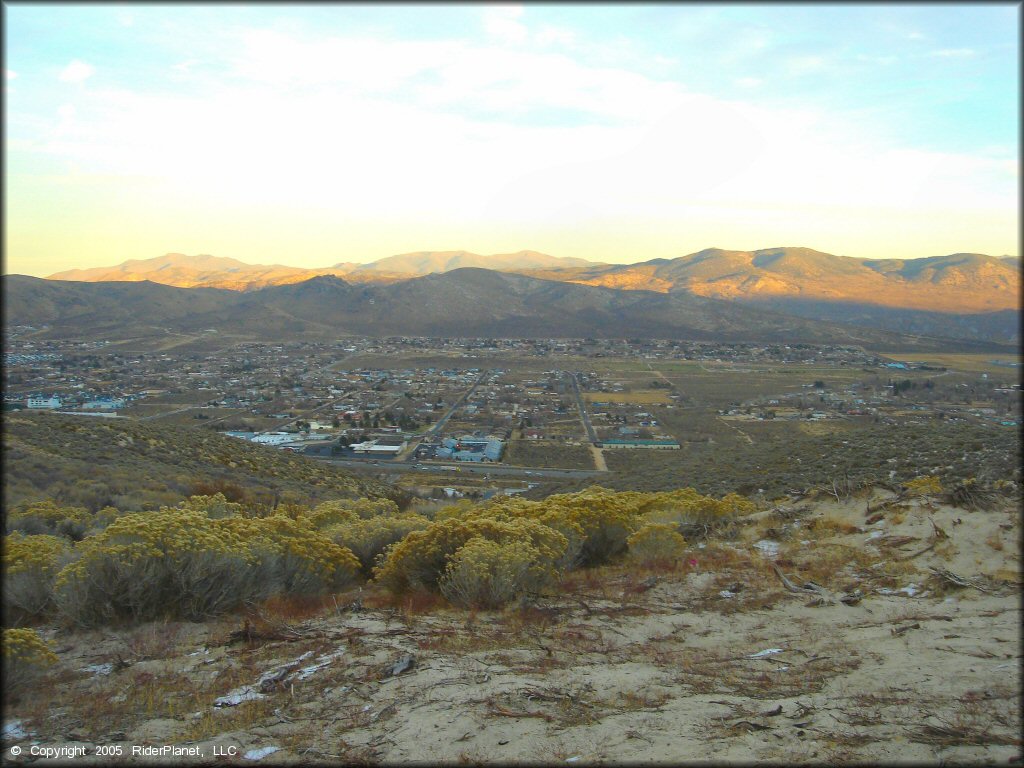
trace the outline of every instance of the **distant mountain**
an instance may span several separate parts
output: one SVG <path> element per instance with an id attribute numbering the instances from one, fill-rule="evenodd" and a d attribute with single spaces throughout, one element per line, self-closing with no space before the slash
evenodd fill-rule
<path id="1" fill-rule="evenodd" d="M 414 276 L 448 272 L 456 269 L 473 267 L 501 271 L 528 269 L 579 268 L 592 267 L 598 264 L 583 259 L 555 257 L 534 251 L 525 250 L 514 253 L 506 254 L 481 255 L 465 251 L 417 252 L 392 256 L 364 265 L 357 266 L 352 272 L 381 272 Z"/>
<path id="2" fill-rule="evenodd" d="M 50 280 L 93 282 L 119 281 L 126 282 L 148 281 L 179 287 L 209 287 L 243 291 L 257 290 L 269 286 L 296 283 L 321 275 L 345 276 L 350 282 L 387 282 L 467 267 L 475 267 L 498 270 L 591 267 L 599 264 L 581 259 L 555 257 L 533 251 L 524 251 L 508 254 L 481 255 L 462 251 L 431 252 L 425 251 L 388 257 L 366 264 L 343 262 L 325 268 L 300 268 L 281 265 L 250 265 L 232 258 L 171 253 L 151 259 L 127 261 L 117 266 L 63 271 L 49 276 Z"/>
<path id="3" fill-rule="evenodd" d="M 303 282 L 243 292 L 207 288 L 195 289 L 169 287 L 148 282 L 72 283 L 12 275 L 4 278 L 6 324 L 48 327 L 42 334 L 49 337 L 124 339 L 161 337 L 169 333 L 200 334 L 212 329 L 234 339 L 285 340 L 298 337 L 332 339 L 350 335 L 387 336 L 670 338 L 705 340 L 857 344 L 873 348 L 948 349 L 949 342 L 796 317 L 765 309 L 679 292 L 628 291 L 548 280 L 475 268 L 460 269 L 387 284 L 354 284 L 333 276 L 319 276 Z M 974 345 L 974 349 L 996 349 L 997 345 Z"/>
<path id="4" fill-rule="evenodd" d="M 660 259 L 629 265 L 599 266 L 576 270 L 523 271 L 534 276 L 609 287 L 674 292 L 682 291 L 709 297 L 741 301 L 774 299 L 778 308 L 784 309 L 781 299 L 853 302 L 886 307 L 953 313 L 977 313 L 1019 308 L 1020 272 L 1009 260 L 978 254 L 958 254 L 910 260 L 873 260 L 839 256 L 804 248 L 787 247 L 748 251 L 709 249 L 674 259 Z"/>
<path id="5" fill-rule="evenodd" d="M 254 293 L 275 286 L 301 285 L 315 277 L 343 278 L 346 285 L 370 287 L 395 286 L 396 292 L 425 289 L 423 282 L 414 289 L 396 287 L 416 277 L 449 274 L 464 269 L 481 269 L 559 283 L 610 289 L 724 300 L 753 309 L 764 309 L 806 319 L 841 323 L 899 333 L 1010 343 L 1019 342 L 1021 261 L 1016 257 L 963 253 L 917 259 L 865 259 L 833 255 L 807 248 L 786 247 L 737 252 L 714 248 L 671 259 L 655 259 L 634 264 L 606 264 L 527 251 L 485 256 L 464 251 L 426 251 L 391 256 L 368 264 L 340 263 L 321 269 L 304 269 L 275 265 L 248 265 L 235 259 L 171 254 L 153 259 L 128 261 L 116 267 L 63 272 L 52 276 L 50 280 L 138 282 Z M 105 316 L 109 327 L 126 314 L 124 306 L 112 306 Z M 397 315 L 373 321 L 402 324 L 404 307 L 395 307 Z M 279 307 L 276 320 L 292 317 L 292 308 Z M 487 300 L 502 303 L 509 297 L 493 294 Z M 222 308 L 234 304 L 221 297 L 214 302 Z M 655 325 L 677 328 L 674 320 Z M 699 328 L 689 319 L 682 327 Z M 154 293 L 154 303 L 168 298 Z M 516 323 L 529 325 L 524 314 Z M 301 323 L 320 323 L 309 316 Z M 198 305 L 193 316 L 205 316 Z"/>
<path id="6" fill-rule="evenodd" d="M 211 287 L 241 291 L 305 280 L 319 274 L 343 274 L 337 267 L 314 270 L 277 265 L 250 265 L 232 258 L 203 255 L 192 256 L 173 253 L 151 259 L 130 260 L 113 267 L 70 270 L 53 274 L 47 279 L 54 280 L 91 282 L 121 281 L 132 282 L 146 281 L 178 287 Z"/>

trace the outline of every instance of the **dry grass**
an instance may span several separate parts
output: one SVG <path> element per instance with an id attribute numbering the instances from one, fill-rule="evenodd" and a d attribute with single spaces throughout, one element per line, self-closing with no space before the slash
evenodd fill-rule
<path id="1" fill-rule="evenodd" d="M 327 594 L 323 595 L 274 595 L 256 606 L 257 610 L 269 619 L 290 622 L 308 620 L 335 611 L 337 606 L 345 603 L 334 595 Z"/>
<path id="2" fill-rule="evenodd" d="M 1004 546 L 1001 538 L 998 533 L 994 533 L 985 539 L 985 543 L 992 549 L 998 551 L 1002 551 Z"/>
<path id="3" fill-rule="evenodd" d="M 647 405 L 654 404 L 664 404 L 672 402 L 669 397 L 670 390 L 656 389 L 658 390 L 638 390 L 630 392 L 606 392 L 584 393 L 583 398 L 587 403 L 600 402 Z"/>

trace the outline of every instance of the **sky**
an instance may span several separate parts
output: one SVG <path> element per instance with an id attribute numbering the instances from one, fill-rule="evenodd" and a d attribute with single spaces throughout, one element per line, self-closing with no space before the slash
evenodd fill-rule
<path id="1" fill-rule="evenodd" d="M 1018 4 L 692 4 L 358 5 L 35 4 L 4 3 L 4 273 L 38 275 L 177 253 L 228 256 L 250 263 L 319 267 L 416 251 L 463 250 L 486 254 L 523 250 L 616 263 L 680 256 L 710 247 L 743 250 L 794 245 L 861 258 L 915 258 L 960 252 L 1019 255 L 1019 103 L 1020 11 Z"/>

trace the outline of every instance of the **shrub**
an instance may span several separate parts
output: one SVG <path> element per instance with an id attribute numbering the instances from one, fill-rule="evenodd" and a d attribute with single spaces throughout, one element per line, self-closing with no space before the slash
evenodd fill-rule
<path id="1" fill-rule="evenodd" d="M 265 566 L 272 568 L 277 591 L 295 595 L 307 595 L 342 589 L 352 583 L 360 568 L 360 561 L 350 550 L 333 542 L 324 532 L 316 530 L 309 518 L 301 517 L 294 519 L 277 514 L 254 520 L 233 519 L 221 521 L 225 528 L 229 526 L 247 541 L 257 560 Z"/>
<path id="2" fill-rule="evenodd" d="M 322 529 L 327 527 L 360 519 L 370 519 L 378 517 L 393 517 L 401 514 L 398 505 L 393 500 L 386 498 L 374 499 L 365 498 L 361 499 L 339 499 L 323 502 L 304 514 L 311 520 L 316 528 Z"/>
<path id="3" fill-rule="evenodd" d="M 637 562 L 647 564 L 669 561 L 681 556 L 686 547 L 686 542 L 683 536 L 679 533 L 676 525 L 661 523 L 653 523 L 644 526 L 629 537 L 627 541 L 628 547 L 628 557 Z"/>
<path id="4" fill-rule="evenodd" d="M 7 517 L 6 526 L 8 532 L 19 531 L 28 535 L 41 534 L 56 534 L 78 542 L 83 538 L 91 522 L 91 514 L 83 507 L 61 507 L 50 498 L 19 507 Z"/>
<path id="5" fill-rule="evenodd" d="M 180 509 L 204 512 L 209 519 L 216 519 L 243 515 L 245 509 L 243 504 L 229 501 L 223 493 L 218 492 L 212 495 L 194 495 L 179 504 Z"/>
<path id="6" fill-rule="evenodd" d="M 91 627 L 123 617 L 139 621 L 175 616 L 198 620 L 230 608 L 258 592 L 259 583 L 251 578 L 253 557 L 244 543 L 216 533 L 213 523 L 202 511 L 164 508 L 157 512 L 135 513 L 122 516 L 100 533 L 79 544 L 80 559 L 61 570 L 55 582 L 55 600 L 63 614 L 76 623 Z"/>
<path id="7" fill-rule="evenodd" d="M 439 583 L 439 590 L 451 603 L 464 607 L 494 608 L 505 604 L 525 594 L 537 592 L 553 576 L 553 570 L 535 547 L 525 541 L 509 540 L 501 543 L 478 536 L 471 538 L 451 557 Z"/>
<path id="8" fill-rule="evenodd" d="M 910 497 L 938 494 L 942 493 L 943 489 L 940 479 L 936 476 L 920 476 L 908 481 L 904 484 L 905 494 Z"/>
<path id="9" fill-rule="evenodd" d="M 563 555 L 567 544 L 565 537 L 550 527 L 529 519 L 505 520 L 481 518 L 451 519 L 433 522 L 427 529 L 412 532 L 390 549 L 384 562 L 374 570 L 376 580 L 394 593 L 401 594 L 412 588 L 419 587 L 435 591 L 448 566 L 449 559 L 473 537 L 483 538 L 502 544 L 509 542 L 527 542 L 537 551 L 537 563 L 553 569 L 557 560 Z"/>
<path id="10" fill-rule="evenodd" d="M 3 673 L 5 694 L 15 695 L 21 692 L 30 684 L 36 680 L 44 668 L 52 665 L 58 661 L 57 657 L 49 646 L 34 629 L 19 628 L 21 629 L 3 629 Z"/>
<path id="11" fill-rule="evenodd" d="M 432 522 L 418 513 L 392 516 L 380 516 L 367 519 L 357 518 L 349 522 L 339 524 L 325 530 L 334 542 L 351 550 L 360 561 L 363 575 L 369 577 L 378 559 L 388 547 L 400 541 L 413 531 L 426 529 Z"/>
<path id="12" fill-rule="evenodd" d="M 757 510 L 754 503 L 739 495 L 731 493 L 719 499 L 699 494 L 692 488 L 652 495 L 652 500 L 645 509 L 644 518 L 647 523 L 675 523 L 683 536 L 705 536 L 712 531 L 729 524 L 738 516 L 752 513 Z"/>
<path id="13" fill-rule="evenodd" d="M 53 597 L 53 582 L 58 571 L 70 558 L 71 548 L 67 540 L 62 537 L 44 534 L 26 536 L 17 532 L 4 538 L 3 571 L 3 604 L 15 623 L 41 615 L 50 607 Z"/>
<path id="14" fill-rule="evenodd" d="M 167 617 L 198 620 L 223 612 L 248 601 L 266 598 L 275 593 L 310 594 L 342 587 L 354 578 L 360 563 L 351 552 L 314 530 L 308 520 L 294 520 L 281 514 L 259 519 L 230 516 L 211 519 L 203 508 L 207 502 L 192 502 L 154 512 L 125 514 L 79 546 L 81 558 L 60 571 L 53 586 L 56 603 L 65 616 L 77 624 L 93 626 L 121 618 L 142 621 Z M 224 512 L 222 503 L 215 503 L 216 511 Z"/>

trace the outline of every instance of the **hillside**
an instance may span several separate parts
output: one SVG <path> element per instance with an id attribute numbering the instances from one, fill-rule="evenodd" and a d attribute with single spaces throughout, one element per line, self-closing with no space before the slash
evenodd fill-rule
<path id="1" fill-rule="evenodd" d="M 338 277 L 323 276 L 292 284 L 241 293 L 217 289 L 174 288 L 150 283 L 69 283 L 19 276 L 5 276 L 6 322 L 11 325 L 49 326 L 44 335 L 58 337 L 122 339 L 162 337 L 168 333 L 203 333 L 210 329 L 240 338 L 283 339 L 297 336 L 335 338 L 346 335 L 400 335 L 529 337 L 670 338 L 856 344 L 880 348 L 947 349 L 950 343 L 806 319 L 681 292 L 626 291 L 547 280 L 481 269 L 465 268 L 387 284 L 352 284 Z"/>
<path id="2" fill-rule="evenodd" d="M 49 496 L 67 505 L 82 506 L 93 511 L 108 505 L 123 509 L 147 509 L 176 503 L 196 491 L 197 484 L 230 488 L 254 503 L 272 504 L 274 500 L 396 497 L 394 488 L 315 461 L 197 428 L 149 424 L 131 419 L 100 419 L 50 414 L 43 412 L 25 412 L 3 416 L 4 508 Z"/>
<path id="3" fill-rule="evenodd" d="M 534 276 L 633 290 L 682 291 L 708 297 L 740 301 L 796 299 L 846 302 L 948 313 L 980 313 L 1019 308 L 1020 270 L 1007 260 L 979 254 L 958 254 L 910 260 L 873 260 L 838 256 L 805 248 L 786 247 L 749 251 L 732 251 L 712 248 L 674 259 L 659 259 L 637 264 L 588 267 L 580 270 L 530 271 Z"/>

